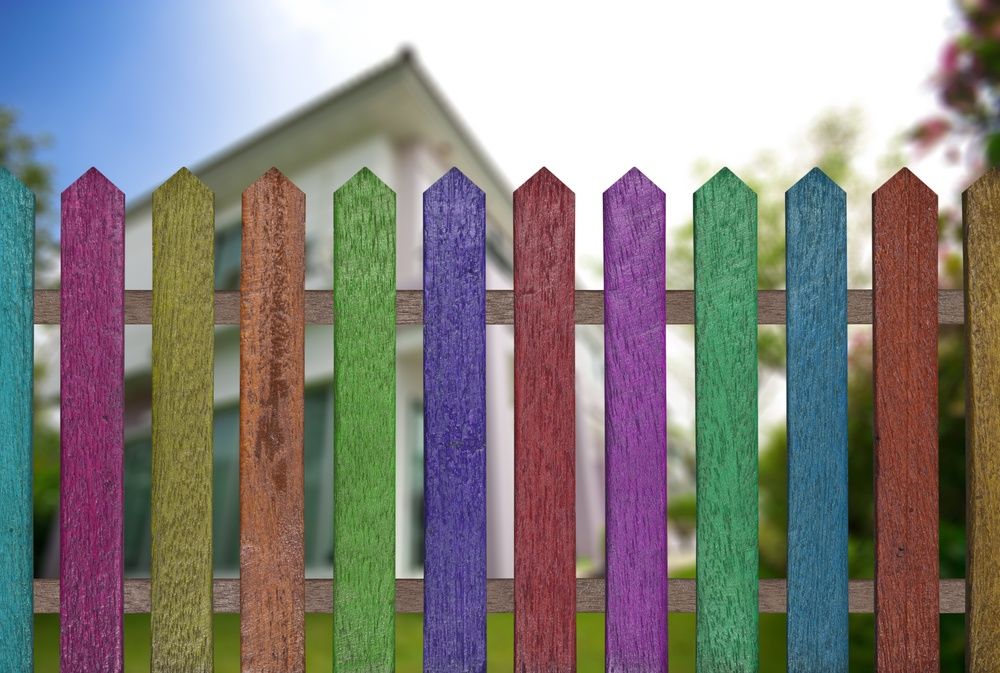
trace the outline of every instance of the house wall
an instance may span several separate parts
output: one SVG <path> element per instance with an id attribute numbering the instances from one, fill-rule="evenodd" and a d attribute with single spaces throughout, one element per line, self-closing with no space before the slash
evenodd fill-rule
<path id="1" fill-rule="evenodd" d="M 402 289 L 419 289 L 422 284 L 422 194 L 446 169 L 431 150 L 417 142 L 395 143 L 376 137 L 358 143 L 348 151 L 303 165 L 278 167 L 306 193 L 307 289 L 332 288 L 332 192 L 362 166 L 368 166 L 397 192 L 397 286 Z M 512 576 L 513 493 L 512 328 L 492 325 L 487 334 L 488 418 L 488 573 L 496 577 Z M 423 569 L 417 537 L 422 531 L 419 507 L 422 497 L 422 330 L 414 326 L 399 326 L 397 342 L 397 576 L 419 577 Z M 220 498 L 216 522 L 232 520 L 238 510 L 238 477 L 231 443 L 237 441 L 235 423 L 229 419 L 239 398 L 239 346 L 237 326 L 216 327 L 215 390 L 217 417 L 228 416 L 217 425 L 215 486 Z M 129 213 L 126 234 L 126 288 L 151 289 L 151 209 L 147 207 Z M 308 408 L 318 388 L 333 386 L 333 326 L 313 325 L 306 327 L 305 352 Z M 332 478 L 320 480 L 320 495 L 307 503 L 307 548 L 325 549 L 332 544 Z M 149 375 L 152 332 L 150 326 L 126 326 L 126 377 L 134 379 Z M 217 194 L 216 219 L 219 233 L 240 225 L 240 194 Z M 138 451 L 148 451 L 148 407 L 132 412 L 127 433 Z M 507 270 L 490 257 L 487 262 L 487 287 L 510 288 L 512 281 Z M 219 545 L 235 544 L 234 531 L 218 531 L 217 560 L 234 558 L 232 552 L 219 552 Z M 332 406 L 323 422 L 307 420 L 307 432 L 325 432 L 332 424 Z M 309 576 L 330 575 L 328 564 L 307 562 Z M 333 473 L 332 452 L 327 451 L 318 466 L 325 476 Z M 142 558 L 131 571 L 142 575 L 148 567 L 148 558 Z M 126 488 L 148 489 L 148 482 L 136 483 L 135 476 Z M 236 571 L 224 563 L 216 571 L 222 576 Z M 332 433 L 320 441 L 332 447 Z M 148 531 L 140 536 L 148 546 Z"/>
<path id="2" fill-rule="evenodd" d="M 488 245 L 486 285 L 490 289 L 511 289 L 512 205 L 507 185 L 456 120 L 407 61 L 281 121 L 195 170 L 216 193 L 217 255 L 227 250 L 217 269 L 238 259 L 241 192 L 274 163 L 306 193 L 307 289 L 332 288 L 332 192 L 365 165 L 397 192 L 397 288 L 420 289 L 422 280 L 422 192 L 455 163 L 487 191 Z M 513 327 L 487 326 L 487 571 L 490 577 L 513 576 Z M 332 569 L 325 550 L 332 550 L 332 417 L 333 327 L 307 325 L 305 334 L 306 380 L 306 536 L 307 574 L 328 577 Z M 419 577 L 422 523 L 422 329 L 418 326 L 399 326 L 397 342 L 397 576 Z M 600 342 L 600 328 L 586 327 L 577 329 L 577 545 L 582 567 L 599 569 L 603 563 L 603 391 Z M 148 575 L 150 440 L 149 386 L 151 327 L 126 325 L 126 551 L 128 571 L 134 575 Z M 236 326 L 218 326 L 215 347 L 215 547 L 217 576 L 235 575 L 238 570 L 238 428 L 239 344 Z M 151 289 L 151 205 L 147 199 L 128 199 L 125 288 Z M 58 569 L 58 526 L 53 526 L 44 565 L 51 577 Z M 58 392 L 57 330 L 47 379 L 43 384 Z"/>

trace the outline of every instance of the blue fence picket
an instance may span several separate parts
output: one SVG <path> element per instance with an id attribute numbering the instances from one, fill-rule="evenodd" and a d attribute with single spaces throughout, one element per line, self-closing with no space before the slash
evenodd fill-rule
<path id="1" fill-rule="evenodd" d="M 787 668 L 790 673 L 821 671 L 848 672 L 847 486 L 847 322 L 846 193 L 819 169 L 813 169 L 786 193 L 786 269 L 788 484 L 788 547 Z"/>

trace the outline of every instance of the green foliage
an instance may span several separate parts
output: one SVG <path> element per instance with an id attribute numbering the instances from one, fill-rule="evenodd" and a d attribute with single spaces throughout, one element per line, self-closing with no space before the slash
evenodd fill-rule
<path id="1" fill-rule="evenodd" d="M 858 174 L 851 159 L 857 155 L 863 127 L 862 114 L 856 109 L 830 110 L 820 117 L 809 130 L 802 145 L 803 151 L 791 161 L 768 152 L 758 155 L 749 165 L 738 170 L 736 174 L 757 193 L 759 210 L 758 231 L 758 281 L 760 290 L 783 289 L 785 281 L 784 197 L 787 190 L 813 167 L 818 167 L 848 192 L 849 196 L 871 193 L 875 185 Z M 668 288 L 689 288 L 693 286 L 693 221 L 688 221 L 678 232 L 669 249 Z M 785 341 L 783 328 L 763 326 L 758 331 L 758 353 L 762 367 L 780 371 L 784 366 Z M 854 237 L 861 236 L 870 224 L 869 203 L 855 202 L 849 198 L 849 219 Z M 869 279 L 869 269 L 863 265 L 864 256 L 849 259 L 850 282 L 854 286 L 864 285 Z M 702 163 L 696 170 L 700 178 L 707 179 L 717 167 Z M 896 163 L 896 157 L 891 157 L 887 163 Z"/>
<path id="2" fill-rule="evenodd" d="M 33 485 L 34 503 L 34 538 L 36 574 L 40 567 L 58 505 L 59 475 L 59 434 L 50 414 L 59 401 L 40 395 L 37 383 L 46 377 L 46 367 L 36 358 L 34 375 L 36 383 L 33 404 L 34 481 Z M 29 135 L 18 128 L 16 112 L 0 104 L 0 164 L 17 176 L 36 195 L 36 214 L 40 220 L 51 211 L 52 188 L 51 167 L 37 159 L 39 152 L 50 144 L 47 137 Z M 45 227 L 40 226 L 36 231 L 36 276 L 43 279 L 55 266 L 59 247 Z"/>
<path id="3" fill-rule="evenodd" d="M 759 194 L 758 270 L 760 289 L 781 289 L 784 285 L 784 191 L 813 166 L 818 166 L 848 192 L 849 286 L 862 288 L 869 283 L 870 195 L 877 185 L 860 174 L 852 162 L 857 153 L 862 126 L 858 111 L 830 111 L 813 124 L 799 158 L 779 163 L 772 154 L 764 154 L 736 173 Z M 849 480 L 849 572 L 852 579 L 872 578 L 874 571 L 873 442 L 873 410 L 871 329 L 868 325 L 849 327 L 848 432 Z M 961 328 L 941 328 L 939 344 L 941 577 L 963 577 L 965 555 L 964 512 L 964 342 Z M 765 431 L 759 462 L 760 533 L 760 572 L 762 577 L 785 577 L 787 568 L 787 441 L 784 423 Z M 961 222 L 956 212 L 944 211 L 940 221 L 942 258 L 941 285 L 961 287 Z M 850 616 L 851 671 L 874 671 L 874 625 L 872 615 Z M 964 620 L 958 615 L 941 617 L 942 671 L 957 671 L 963 668 Z M 762 372 L 783 373 L 785 346 L 783 326 L 760 326 L 758 351 Z M 690 287 L 691 241 L 692 226 L 689 222 L 673 242 L 668 269 L 673 272 L 667 286 Z M 686 493 L 671 497 L 668 513 L 675 530 L 691 530 L 694 518 L 693 497 Z M 900 155 L 891 152 L 882 163 L 890 171 L 902 163 Z M 769 647 L 762 632 L 761 649 Z"/>
<path id="4" fill-rule="evenodd" d="M 52 193 L 51 168 L 38 160 L 38 152 L 51 143 L 46 136 L 32 136 L 20 130 L 17 125 L 17 114 L 12 109 L 0 105 L 0 164 L 17 176 L 27 187 L 35 193 L 37 202 L 36 206 L 38 214 L 48 213 Z"/>
<path id="5" fill-rule="evenodd" d="M 38 158 L 39 153 L 51 144 L 51 140 L 45 135 L 31 135 L 19 129 L 17 112 L 0 104 L 0 164 L 17 176 L 36 196 L 36 215 L 40 225 L 36 230 L 36 277 L 45 278 L 53 271 L 58 254 L 58 245 L 47 223 L 52 210 L 51 203 L 53 194 L 52 181 L 52 168 Z"/>
<path id="6" fill-rule="evenodd" d="M 59 488 L 59 456 L 60 442 L 58 428 L 51 418 L 51 412 L 58 404 L 58 400 L 49 399 L 40 394 L 37 382 L 43 380 L 46 374 L 45 365 L 36 360 L 34 374 L 36 383 L 33 404 L 33 476 L 34 546 L 35 574 L 39 576 L 46 549 L 50 541 L 50 534 L 58 510 Z"/>
<path id="7" fill-rule="evenodd" d="M 943 47 L 933 80 L 944 112 L 920 121 L 910 132 L 910 137 L 918 149 L 926 150 L 943 145 L 948 156 L 956 161 L 964 154 L 963 145 L 967 140 L 978 173 L 985 166 L 1000 166 L 1000 38 L 1000 3 L 993 1 L 961 1 L 954 2 L 959 28 Z"/>

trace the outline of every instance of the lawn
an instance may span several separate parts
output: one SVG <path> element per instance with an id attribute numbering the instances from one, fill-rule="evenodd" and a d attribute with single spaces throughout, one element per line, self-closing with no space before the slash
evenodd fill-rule
<path id="1" fill-rule="evenodd" d="M 598 673 L 604 670 L 604 614 L 579 614 L 577 622 L 577 644 L 578 672 L 583 673 Z M 414 614 L 398 614 L 397 621 L 396 673 L 419 673 L 422 668 L 422 616 Z M 513 670 L 513 619 L 511 614 L 491 614 L 488 618 L 488 672 L 509 673 Z M 332 672 L 332 615 L 311 615 L 306 620 L 307 671 L 311 672 Z M 669 619 L 670 669 L 672 673 L 694 673 L 694 614 L 672 614 Z M 215 673 L 237 673 L 239 669 L 239 620 L 237 615 L 217 615 L 215 619 Z M 149 670 L 149 615 L 127 615 L 125 619 L 126 651 L 126 672 L 137 673 Z M 784 615 L 762 615 L 760 620 L 761 636 L 761 672 L 766 673 L 784 671 Z M 58 672 L 58 615 L 37 615 L 36 620 L 36 672 L 41 673 Z"/>

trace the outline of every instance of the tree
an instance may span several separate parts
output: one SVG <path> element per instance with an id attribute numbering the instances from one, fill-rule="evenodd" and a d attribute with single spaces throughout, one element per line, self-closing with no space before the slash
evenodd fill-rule
<path id="1" fill-rule="evenodd" d="M 877 181 L 862 175 L 853 163 L 863 126 L 861 114 L 854 109 L 824 113 L 810 129 L 801 155 L 780 163 L 768 152 L 737 172 L 755 191 L 759 201 L 758 272 L 760 289 L 781 289 L 784 285 L 784 192 L 812 167 L 817 165 L 848 192 L 849 286 L 869 286 L 870 193 L 904 161 L 899 147 L 890 149 L 883 162 L 884 168 Z M 848 430 L 849 569 L 851 578 L 872 578 L 874 568 L 873 449 L 873 409 L 871 335 L 870 327 L 852 327 L 849 333 Z M 963 341 L 961 329 L 942 328 L 939 341 L 941 571 L 943 577 L 962 577 L 964 570 L 964 417 Z M 760 517 L 760 571 L 762 577 L 785 577 L 787 545 L 787 437 L 784 423 L 765 430 L 759 461 Z M 874 627 L 872 615 L 851 615 L 851 671 L 874 671 Z M 785 332 L 782 326 L 760 326 L 758 343 L 762 383 L 766 376 L 784 375 Z M 964 625 L 961 616 L 947 615 L 942 617 L 942 671 L 961 671 Z M 672 287 L 690 286 L 692 223 L 680 231 L 671 251 Z M 693 529 L 695 511 L 693 494 L 683 492 L 671 498 L 669 514 L 677 530 Z M 960 250 L 953 245 L 958 231 L 953 213 L 945 213 L 940 223 L 943 249 Z M 952 259 L 943 263 L 942 282 L 946 285 L 960 284 L 961 264 Z M 763 671 L 773 664 L 762 661 Z"/>
<path id="2" fill-rule="evenodd" d="M 990 0 L 955 2 L 961 27 L 942 49 L 938 68 L 932 79 L 944 112 L 919 122 L 912 130 L 910 136 L 916 147 L 924 150 L 943 145 L 948 156 L 954 160 L 962 158 L 962 143 L 970 140 L 971 162 L 977 172 L 985 166 L 1000 166 L 1000 3 Z"/>
<path id="3" fill-rule="evenodd" d="M 39 569 L 43 551 L 57 510 L 59 490 L 59 436 L 57 428 L 51 422 L 51 410 L 57 406 L 58 400 L 40 396 L 37 384 L 33 402 L 33 429 L 34 463 L 33 468 L 34 530 L 36 573 Z M 36 195 L 36 216 L 42 221 L 51 211 L 52 187 L 52 168 L 41 161 L 37 155 L 50 143 L 46 136 L 33 136 L 19 129 L 15 111 L 0 105 L 0 163 L 20 179 Z M 39 225 L 36 229 L 36 276 L 45 277 L 55 266 L 58 255 L 58 246 L 47 227 Z M 43 380 L 46 374 L 45 364 L 37 357 L 34 368 L 35 382 Z"/>

